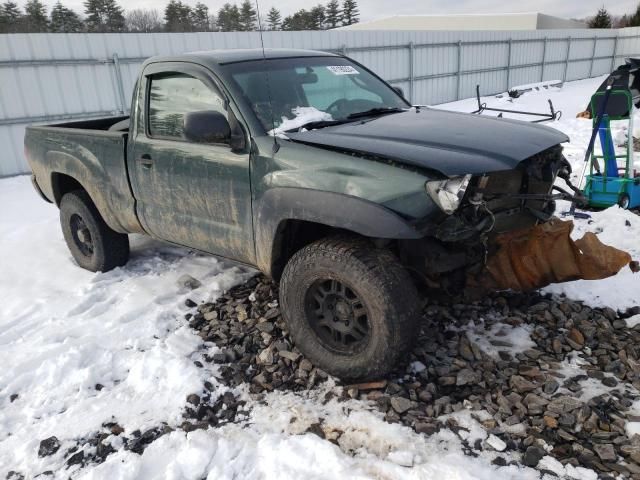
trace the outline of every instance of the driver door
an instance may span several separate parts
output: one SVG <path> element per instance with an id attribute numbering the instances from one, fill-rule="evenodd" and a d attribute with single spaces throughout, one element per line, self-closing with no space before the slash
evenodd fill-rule
<path id="1" fill-rule="evenodd" d="M 137 203 L 137 212 L 146 230 L 155 237 L 174 243 L 252 264 L 254 257 L 248 149 L 233 152 L 228 143 L 201 143 L 187 140 L 184 133 L 184 115 L 190 112 L 217 111 L 224 114 L 232 124 L 240 128 L 229 103 L 206 69 L 186 63 L 174 64 L 150 64 L 145 70 L 139 90 L 137 119 L 133 142 L 130 146 L 129 157 L 132 185 Z"/>

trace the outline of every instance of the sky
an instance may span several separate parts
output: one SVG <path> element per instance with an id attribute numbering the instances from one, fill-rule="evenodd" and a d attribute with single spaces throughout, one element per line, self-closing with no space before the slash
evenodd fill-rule
<path id="1" fill-rule="evenodd" d="M 538 12 L 568 18 L 582 18 L 594 15 L 597 10 L 604 5 L 612 14 L 619 15 L 634 11 L 640 0 L 520 0 L 514 1 L 496 0 L 358 0 L 361 15 L 360 20 L 365 21 L 393 15 L 432 14 L 514 13 L 523 12 Z M 262 15 L 266 16 L 268 9 L 275 5 L 285 16 L 302 8 L 308 9 L 319 3 L 326 3 L 327 0 L 318 1 L 282 0 L 275 2 L 271 0 L 259 0 Z M 137 8 L 152 8 L 162 11 L 168 0 L 118 0 L 127 10 Z M 234 4 L 234 0 L 201 0 L 215 13 L 226 1 Z M 83 11 L 83 0 L 61 0 L 63 4 L 79 12 Z M 52 6 L 56 0 L 43 0 L 48 6 Z M 197 0 L 182 0 L 186 3 L 195 4 Z M 239 4 L 243 0 L 235 0 Z M 19 2 L 24 5 L 26 0 Z"/>

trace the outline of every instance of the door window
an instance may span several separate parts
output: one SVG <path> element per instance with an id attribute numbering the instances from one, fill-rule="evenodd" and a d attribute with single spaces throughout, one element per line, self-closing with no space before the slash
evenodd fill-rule
<path id="1" fill-rule="evenodd" d="M 158 137 L 179 140 L 185 140 L 183 128 L 183 121 L 185 113 L 204 111 L 218 111 L 226 116 L 225 102 L 221 95 L 204 84 L 201 80 L 182 73 L 164 73 L 150 77 L 149 106 L 148 114 L 149 134 L 153 137 Z"/>

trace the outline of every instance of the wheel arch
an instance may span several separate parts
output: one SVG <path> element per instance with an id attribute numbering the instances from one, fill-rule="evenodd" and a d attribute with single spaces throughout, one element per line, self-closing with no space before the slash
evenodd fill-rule
<path id="1" fill-rule="evenodd" d="M 256 252 L 257 266 L 267 275 L 278 281 L 289 258 L 299 250 L 313 241 L 337 233 L 347 233 L 373 239 L 414 239 L 423 237 L 409 222 L 394 212 L 379 204 L 360 198 L 338 193 L 290 187 L 278 187 L 268 191 L 262 196 L 255 214 L 256 236 Z"/>

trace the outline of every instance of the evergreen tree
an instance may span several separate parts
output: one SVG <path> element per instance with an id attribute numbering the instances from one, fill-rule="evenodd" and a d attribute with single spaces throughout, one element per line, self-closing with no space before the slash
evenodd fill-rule
<path id="1" fill-rule="evenodd" d="M 311 29 L 314 30 L 324 30 L 325 26 L 326 17 L 325 8 L 323 5 L 318 4 L 317 6 L 311 9 L 310 13 Z"/>
<path id="2" fill-rule="evenodd" d="M 628 26 L 631 27 L 640 26 L 640 4 L 639 4 L 635 11 L 628 19 Z"/>
<path id="3" fill-rule="evenodd" d="M 193 30 L 192 23 L 193 18 L 191 9 L 187 4 L 183 4 L 180 0 L 170 0 L 165 9 L 164 17 L 165 23 L 165 30 L 171 32 L 187 32 Z"/>
<path id="4" fill-rule="evenodd" d="M 209 19 L 209 11 L 207 6 L 200 2 L 198 2 L 193 10 L 192 9 L 191 16 L 192 30 L 202 32 L 210 31 L 211 29 Z"/>
<path id="5" fill-rule="evenodd" d="M 597 11 L 597 15 L 590 19 L 589 24 L 589 28 L 600 29 L 607 29 L 612 27 L 612 19 L 610 15 L 604 6 Z"/>
<path id="6" fill-rule="evenodd" d="M 24 27 L 24 31 L 30 33 L 38 33 L 47 32 L 49 28 L 46 8 L 40 0 L 29 0 L 25 6 Z"/>
<path id="7" fill-rule="evenodd" d="M 307 30 L 313 30 L 314 21 L 310 11 L 302 9 L 285 18 L 282 23 L 282 30 L 298 31 Z"/>
<path id="8" fill-rule="evenodd" d="M 268 28 L 271 30 L 279 30 L 281 26 L 282 20 L 281 13 L 273 6 L 269 11 L 267 17 Z"/>
<path id="9" fill-rule="evenodd" d="M 346 26 L 358 23 L 359 19 L 359 12 L 356 0 L 344 0 L 342 7 L 342 25 Z"/>
<path id="10" fill-rule="evenodd" d="M 125 21 L 123 9 L 117 4 L 116 0 L 85 0 L 84 4 L 87 17 L 85 21 L 86 28 L 90 32 L 120 32 L 125 30 Z"/>
<path id="11" fill-rule="evenodd" d="M 342 18 L 342 13 L 339 5 L 338 0 L 332 0 L 327 3 L 325 10 L 325 17 L 326 27 L 332 29 L 337 27 L 340 25 Z"/>
<path id="12" fill-rule="evenodd" d="M 232 5 L 229 3 L 227 3 L 219 10 L 217 18 L 217 25 L 219 30 L 224 32 L 231 31 L 237 31 L 241 30 L 240 23 L 240 12 L 236 4 Z"/>
<path id="13" fill-rule="evenodd" d="M 10 0 L 6 0 L 4 4 L 0 5 L 0 33 L 13 33 L 21 31 L 23 17 L 17 4 Z"/>
<path id="14" fill-rule="evenodd" d="M 243 31 L 252 31 L 256 30 L 256 26 L 257 16 L 256 11 L 253 7 L 251 0 L 244 0 L 241 5 L 240 10 L 240 15 L 239 19 L 240 23 L 240 29 Z"/>
<path id="15" fill-rule="evenodd" d="M 49 26 L 51 32 L 64 33 L 75 33 L 83 31 L 83 24 L 78 14 L 72 10 L 64 6 L 58 1 L 54 6 L 51 12 Z"/>

